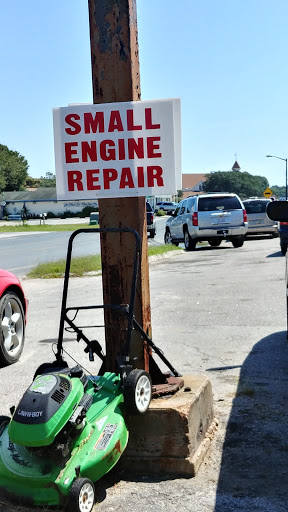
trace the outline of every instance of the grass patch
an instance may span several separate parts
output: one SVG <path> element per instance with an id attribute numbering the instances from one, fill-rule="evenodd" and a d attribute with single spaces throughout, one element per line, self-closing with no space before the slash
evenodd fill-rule
<path id="1" fill-rule="evenodd" d="M 177 250 L 180 248 L 174 245 L 166 244 L 164 245 L 154 246 L 148 247 L 148 254 L 149 256 L 156 255 L 160 254 L 160 255 L 165 253 Z"/>
<path id="2" fill-rule="evenodd" d="M 0 233 L 6 233 L 13 232 L 11 233 L 22 232 L 37 232 L 41 231 L 45 232 L 50 231 L 74 231 L 78 229 L 87 228 L 93 228 L 100 227 L 97 225 L 89 225 L 89 219 L 87 223 L 73 224 L 51 224 L 45 223 L 44 225 L 36 224 L 30 225 L 26 223 L 13 226 L 0 225 Z"/>
<path id="3" fill-rule="evenodd" d="M 40 264 L 33 268 L 26 277 L 34 279 L 37 278 L 49 279 L 50 278 L 61 278 L 64 276 L 66 261 L 66 259 L 58 260 L 57 261 Z M 100 253 L 96 255 L 87 256 L 83 257 L 73 258 L 71 262 L 70 274 L 78 278 L 88 272 L 101 272 L 101 258 Z"/>
<path id="4" fill-rule="evenodd" d="M 71 264 L 70 275 L 76 277 L 80 277 L 90 272 L 101 273 L 102 269 L 101 264 L 101 257 L 99 253 L 95 255 L 75 258 L 72 259 Z M 61 278 L 64 276 L 66 261 L 67 260 L 64 259 L 52 262 L 40 264 L 34 268 L 27 274 L 26 278 L 37 279 Z M 172 251 L 177 250 L 177 247 L 170 245 L 159 245 L 161 246 L 148 247 L 148 255 L 161 254 Z"/>

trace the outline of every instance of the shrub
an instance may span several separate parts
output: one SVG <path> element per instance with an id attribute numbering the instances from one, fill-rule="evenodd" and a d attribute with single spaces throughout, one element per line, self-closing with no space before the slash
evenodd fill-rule
<path id="1" fill-rule="evenodd" d="M 79 217 L 83 218 L 86 217 L 90 217 L 90 213 L 95 211 L 98 212 L 99 210 L 99 208 L 97 207 L 93 207 L 87 206 L 82 209 L 83 210 L 79 213 Z"/>

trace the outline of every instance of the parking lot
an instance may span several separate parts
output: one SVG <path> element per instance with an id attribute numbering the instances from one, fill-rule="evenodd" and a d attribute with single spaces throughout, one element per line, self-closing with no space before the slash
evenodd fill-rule
<path id="1" fill-rule="evenodd" d="M 139 477 L 116 470 L 96 485 L 100 504 L 94 507 L 98 512 L 133 510 L 157 512 L 168 509 L 172 511 L 223 512 L 237 511 L 282 512 L 287 511 L 287 414 L 288 348 L 286 338 L 286 322 L 284 272 L 284 259 L 280 252 L 278 239 L 261 238 L 246 241 L 242 248 L 233 248 L 230 243 L 223 243 L 220 248 L 202 247 L 193 252 L 185 252 L 150 265 L 150 278 L 153 340 L 182 374 L 205 373 L 212 382 L 215 412 L 219 425 L 209 453 L 195 478 L 187 479 L 171 479 L 166 475 L 153 480 L 149 474 Z M 1 414 L 8 414 L 10 406 L 16 402 L 30 382 L 35 369 L 41 362 L 52 359 L 51 346 L 57 338 L 62 288 L 62 282 L 55 280 L 32 281 L 24 280 L 24 286 L 30 302 L 25 350 L 19 363 L 9 368 L 1 368 Z M 98 301 L 101 294 L 101 278 L 87 277 L 73 280 L 72 301 Z M 22 507 L 12 508 L 1 500 L 0 511 L 17 510 L 29 510 Z M 69 341 L 67 351 L 73 345 Z"/>

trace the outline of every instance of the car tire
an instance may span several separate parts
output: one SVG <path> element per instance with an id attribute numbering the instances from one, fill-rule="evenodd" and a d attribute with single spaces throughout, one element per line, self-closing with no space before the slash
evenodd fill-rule
<path id="1" fill-rule="evenodd" d="M 167 228 L 164 235 L 164 243 L 166 244 L 170 244 L 174 245 L 178 247 L 179 243 L 178 242 L 174 242 L 172 238 L 170 230 Z"/>
<path id="2" fill-rule="evenodd" d="M 150 231 L 150 238 L 154 238 L 156 234 L 156 229 L 154 229 Z"/>
<path id="3" fill-rule="evenodd" d="M 281 251 L 282 255 L 284 255 L 285 257 L 287 250 L 287 244 L 283 243 L 281 243 L 280 246 Z"/>
<path id="4" fill-rule="evenodd" d="M 166 229 L 164 236 L 164 243 L 167 244 L 172 244 L 173 242 L 172 243 L 172 238 L 171 233 L 169 229 Z"/>
<path id="5" fill-rule="evenodd" d="M 3 294 L 0 300 L 0 362 L 4 365 L 9 365 L 18 361 L 23 350 L 25 338 L 25 316 L 22 303 L 17 294 L 13 292 L 8 292 Z"/>
<path id="6" fill-rule="evenodd" d="M 196 249 L 196 245 L 197 241 L 192 239 L 189 233 L 187 227 L 184 232 L 184 244 L 185 248 L 187 251 L 191 251 Z"/>
<path id="7" fill-rule="evenodd" d="M 91 512 L 93 508 L 95 500 L 95 489 L 93 484 L 91 480 L 87 478 L 77 478 L 73 483 L 70 490 L 68 502 L 65 509 L 66 512 Z"/>
<path id="8" fill-rule="evenodd" d="M 238 236 L 240 237 L 235 237 L 232 239 L 231 240 L 233 247 L 236 248 L 242 247 L 244 243 L 244 236 Z"/>
<path id="9" fill-rule="evenodd" d="M 123 391 L 124 399 L 126 410 L 129 414 L 142 414 L 146 412 L 149 406 L 151 400 L 152 394 L 152 381 L 150 375 L 145 370 L 133 369 L 128 375 L 124 383 Z"/>
<path id="10" fill-rule="evenodd" d="M 219 240 L 212 240 L 208 241 L 208 242 L 211 247 L 216 247 L 220 246 L 220 245 L 222 241 L 221 239 Z"/>

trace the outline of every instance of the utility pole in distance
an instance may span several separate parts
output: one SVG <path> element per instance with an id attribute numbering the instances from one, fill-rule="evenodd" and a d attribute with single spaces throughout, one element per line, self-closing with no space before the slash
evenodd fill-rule
<path id="1" fill-rule="evenodd" d="M 93 89 L 93 103 L 104 103 L 136 101 L 141 99 L 140 84 L 139 57 L 136 7 L 136 0 L 88 0 L 89 12 L 92 75 Z M 135 306 L 135 315 L 136 319 L 146 333 L 151 337 L 151 319 L 148 256 L 147 231 L 145 208 L 146 197 L 99 199 L 99 221 L 101 227 L 125 227 L 132 228 L 138 232 L 141 240 L 141 262 L 139 270 Z M 102 279 L 104 304 L 124 304 L 129 303 L 135 242 L 134 237 L 129 234 L 101 234 Z M 106 361 L 106 367 L 108 371 L 117 371 L 117 355 L 121 353 L 125 340 L 125 327 L 124 320 L 117 311 L 105 311 Z M 139 337 L 132 338 L 131 351 L 131 358 L 137 358 L 137 367 L 149 371 L 149 355 Z"/>

